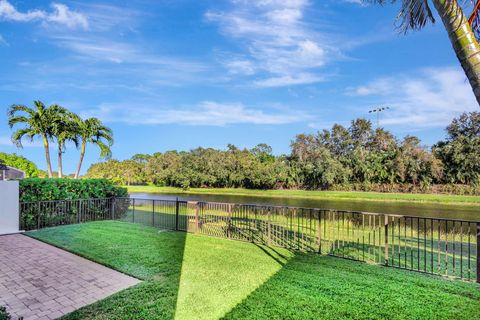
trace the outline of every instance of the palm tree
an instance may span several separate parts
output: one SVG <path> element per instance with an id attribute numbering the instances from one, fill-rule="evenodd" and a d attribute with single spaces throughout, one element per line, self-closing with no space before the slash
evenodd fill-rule
<path id="1" fill-rule="evenodd" d="M 53 136 L 57 139 L 58 147 L 57 155 L 58 157 L 58 177 L 62 179 L 63 173 L 63 161 L 62 157 L 65 150 L 67 141 L 73 141 L 78 148 L 78 140 L 79 128 L 76 119 L 79 117 L 73 113 L 66 110 L 67 109 L 62 108 L 62 113 L 57 117 L 53 123 Z"/>
<path id="2" fill-rule="evenodd" d="M 18 147 L 22 147 L 22 140 L 25 136 L 32 141 L 38 136 L 42 139 L 45 150 L 45 154 L 47 165 L 48 177 L 52 178 L 52 171 L 49 148 L 49 143 L 53 138 L 53 124 L 65 110 L 65 109 L 57 105 L 52 105 L 47 107 L 40 101 L 34 101 L 34 108 L 31 108 L 24 105 L 15 104 L 10 107 L 7 112 L 9 127 L 13 128 L 14 125 L 23 123 L 26 127 L 16 130 L 12 135 L 12 140 Z"/>
<path id="3" fill-rule="evenodd" d="M 422 28 L 429 22 L 435 23 L 435 19 L 431 9 L 432 2 L 442 20 L 458 59 L 470 83 L 478 103 L 480 104 L 480 46 L 475 34 L 480 16 L 477 15 L 479 9 L 479 1 L 475 2 L 474 10 L 469 20 L 457 0 L 364 0 L 364 1 L 383 5 L 387 3 L 401 2 L 401 9 L 397 17 L 400 22 L 400 28 L 405 32 L 409 30 L 417 30 Z M 471 23 L 475 26 L 473 30 Z"/>
<path id="4" fill-rule="evenodd" d="M 99 119 L 95 118 L 90 118 L 83 120 L 77 116 L 76 119 L 78 131 L 78 136 L 81 141 L 80 159 L 77 168 L 75 175 L 76 180 L 79 176 L 79 175 L 84 157 L 87 143 L 91 143 L 97 145 L 100 149 L 100 157 L 107 159 L 111 157 L 111 150 L 110 148 L 113 144 L 113 134 L 112 130 L 104 125 Z"/>

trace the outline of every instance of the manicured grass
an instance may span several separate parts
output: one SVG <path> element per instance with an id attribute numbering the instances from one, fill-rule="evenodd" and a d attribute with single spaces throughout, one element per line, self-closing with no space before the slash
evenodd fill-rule
<path id="1" fill-rule="evenodd" d="M 186 190 L 170 187 L 140 186 L 127 186 L 128 192 L 155 193 L 182 193 L 186 195 L 193 194 L 232 195 L 254 196 L 261 197 L 286 197 L 304 199 L 351 200 L 372 201 L 397 201 L 435 203 L 480 205 L 480 196 L 447 195 L 439 194 L 420 194 L 398 193 L 360 192 L 321 191 L 295 190 L 259 190 L 227 188 L 193 188 Z"/>
<path id="2" fill-rule="evenodd" d="M 275 256 L 276 252 L 247 243 L 225 240 L 177 232 L 163 232 L 151 227 L 119 222 L 94 222 L 85 224 L 45 229 L 27 234 L 64 248 L 103 264 L 146 281 L 137 286 L 70 315 L 67 319 L 83 319 L 87 318 L 106 319 L 171 319 L 175 317 L 179 319 L 215 319 L 221 317 L 282 267 L 281 265 L 264 251 L 265 250 Z M 294 256 L 286 250 L 281 250 L 282 255 L 289 257 Z"/>
<path id="3" fill-rule="evenodd" d="M 265 247 L 243 242 L 226 240 L 177 232 L 165 232 L 153 228 L 121 222 L 94 222 L 83 224 L 45 229 L 27 233 L 31 236 L 64 248 L 144 280 L 141 284 L 70 314 L 66 319 L 216 319 L 224 317 L 230 319 L 452 319 L 475 319 L 480 311 L 480 287 L 475 284 L 449 280 L 395 269 L 369 265 L 337 258 L 294 253 L 283 249 Z"/>

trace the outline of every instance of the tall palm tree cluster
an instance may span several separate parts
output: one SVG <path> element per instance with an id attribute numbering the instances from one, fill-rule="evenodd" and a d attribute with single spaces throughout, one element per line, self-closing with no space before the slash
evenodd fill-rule
<path id="1" fill-rule="evenodd" d="M 12 140 L 18 147 L 22 147 L 22 140 L 26 138 L 32 141 L 36 138 L 40 138 L 43 143 L 47 165 L 48 177 L 53 177 L 50 153 L 50 142 L 57 142 L 58 172 L 58 177 L 63 177 L 62 157 L 66 150 L 66 146 L 67 142 L 73 142 L 76 147 L 80 149 L 80 156 L 75 175 L 76 180 L 79 176 L 85 153 L 87 144 L 93 144 L 99 147 L 100 151 L 100 157 L 107 159 L 111 157 L 111 147 L 113 144 L 113 134 L 112 130 L 103 124 L 98 118 L 93 118 L 83 119 L 78 115 L 59 105 L 54 104 L 47 107 L 40 101 L 34 101 L 34 108 L 18 104 L 13 105 L 7 110 L 9 128 L 23 124 L 23 127 L 16 129 L 12 135 Z"/>

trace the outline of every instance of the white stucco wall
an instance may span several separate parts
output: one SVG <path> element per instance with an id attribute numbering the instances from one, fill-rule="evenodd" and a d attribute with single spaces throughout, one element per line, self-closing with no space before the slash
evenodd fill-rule
<path id="1" fill-rule="evenodd" d="M 19 232 L 19 181 L 0 181 L 0 235 Z"/>

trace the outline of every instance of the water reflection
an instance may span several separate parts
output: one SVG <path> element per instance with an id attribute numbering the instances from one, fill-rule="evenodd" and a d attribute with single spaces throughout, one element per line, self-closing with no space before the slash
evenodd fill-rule
<path id="1" fill-rule="evenodd" d="M 257 197 L 238 195 L 230 195 L 180 194 L 173 193 L 169 194 L 157 193 L 130 193 L 131 197 L 146 199 L 154 199 L 175 200 L 178 196 L 179 200 L 234 203 L 251 204 L 300 207 L 311 208 L 320 208 L 357 211 L 417 216 L 471 220 L 480 220 L 480 206 L 468 205 L 458 205 L 434 203 L 402 202 L 374 201 L 350 200 L 298 199 L 300 198 L 276 197 Z"/>

